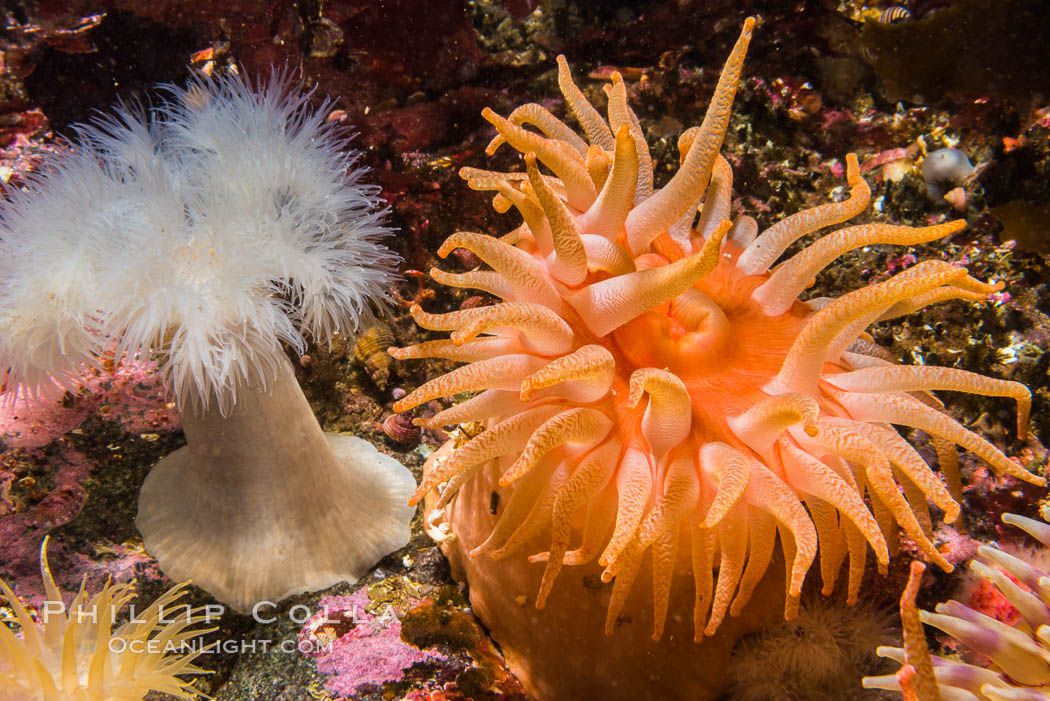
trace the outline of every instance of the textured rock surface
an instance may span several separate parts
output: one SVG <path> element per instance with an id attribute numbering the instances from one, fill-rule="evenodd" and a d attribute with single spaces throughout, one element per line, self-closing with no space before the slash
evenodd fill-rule
<path id="1" fill-rule="evenodd" d="M 337 118 L 356 129 L 402 232 L 392 244 L 405 260 L 399 295 L 439 313 L 471 304 L 474 291 L 437 289 L 416 273 L 432 267 L 438 245 L 454 230 L 503 232 L 502 219 L 455 174 L 460 166 L 505 168 L 482 154 L 492 131 L 479 115 L 485 104 L 504 115 L 531 95 L 556 95 L 553 56 L 565 51 L 580 76 L 622 71 L 657 160 L 669 162 L 677 132 L 701 111 L 745 13 L 727 0 L 652 1 L 637 9 L 612 3 L 548 2 L 519 20 L 497 1 L 368 3 L 359 1 L 332 4 L 215 2 L 107 3 L 109 15 L 94 17 L 96 3 L 9 3 L 0 48 L 0 178 L 15 187 L 70 124 L 119 98 L 137 98 L 155 82 L 182 80 L 186 65 L 221 67 L 235 61 L 252 73 L 289 62 L 321 93 L 339 98 Z M 1044 210 L 1050 202 L 1050 114 L 1045 103 L 1016 105 L 997 95 L 928 96 L 924 105 L 893 98 L 860 50 L 861 19 L 879 11 L 860 2 L 843 2 L 841 13 L 808 3 L 769 1 L 750 6 L 761 17 L 724 150 L 734 169 L 739 199 L 764 227 L 786 213 L 824 202 L 840 184 L 843 154 L 856 149 L 863 163 L 893 149 L 905 149 L 896 171 L 874 164 L 865 174 L 878 206 L 874 218 L 919 223 L 948 209 L 929 201 L 917 164 L 923 153 L 951 144 L 969 153 L 978 171 L 965 214 L 970 226 L 950 240 L 919 248 L 915 257 L 965 261 L 975 276 L 1006 281 L 1004 295 L 977 308 L 956 301 L 876 327 L 875 338 L 905 359 L 948 365 L 1024 382 L 1033 390 L 1032 430 L 1037 440 L 1050 436 L 1050 278 L 1045 239 L 1030 241 L 999 207 L 1018 200 Z M 147 376 L 123 384 L 119 373 L 6 431 L 0 458 L 0 574 L 28 601 L 40 596 L 37 557 L 42 536 L 51 532 L 51 567 L 61 587 L 74 590 L 84 574 L 96 588 L 105 578 L 138 579 L 146 601 L 168 587 L 141 546 L 134 524 L 137 492 L 150 466 L 183 443 L 165 400 Z M 299 597 L 275 607 L 270 624 L 235 615 L 223 616 L 216 638 L 256 644 L 207 655 L 201 665 L 217 672 L 198 683 L 222 701 L 253 698 L 299 701 L 329 697 L 313 656 L 275 651 L 285 641 L 296 642 L 322 596 L 347 597 L 359 591 L 415 589 L 402 609 L 402 635 L 436 661 L 396 681 L 355 692 L 359 699 L 522 698 L 449 577 L 447 565 L 416 519 L 412 542 L 357 585 Z M 400 364 L 383 390 L 354 359 L 352 341 L 312 350 L 296 372 L 324 428 L 362 436 L 415 470 L 444 438 L 425 430 L 417 446 L 398 445 L 387 438 L 381 425 L 398 395 L 446 369 L 438 363 Z M 965 455 L 967 535 L 995 539 L 999 512 L 1033 513 L 1039 493 L 996 479 Z M 1039 445 L 1017 443 L 1009 402 L 950 396 L 951 413 L 1009 452 L 1045 465 Z M 843 258 L 817 278 L 812 297 L 847 288 L 906 263 L 899 248 L 875 246 Z M 29 514 L 69 481 L 86 492 L 81 512 L 65 525 L 31 524 Z M 893 605 L 906 579 L 906 558 L 898 558 L 888 578 L 870 577 L 867 596 Z M 399 346 L 422 340 L 404 305 L 386 319 Z M 951 592 L 953 576 L 928 577 L 918 604 L 928 608 Z M 964 536 L 942 530 L 937 543 L 966 559 Z M 605 104 L 596 79 L 581 86 L 596 103 Z M 426 36 L 409 51 L 389 37 Z M 462 273 L 470 261 L 443 264 Z M 211 602 L 198 591 L 193 603 Z"/>

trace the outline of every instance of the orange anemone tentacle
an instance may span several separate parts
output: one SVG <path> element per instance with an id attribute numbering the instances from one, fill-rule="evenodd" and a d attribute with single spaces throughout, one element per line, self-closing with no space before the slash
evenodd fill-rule
<path id="1" fill-rule="evenodd" d="M 507 301 L 533 302 L 543 305 L 560 312 L 564 303 L 542 269 L 531 256 L 518 248 L 487 235 L 467 232 L 456 232 L 446 239 L 437 252 L 439 257 L 445 258 L 455 249 L 462 248 L 475 254 L 506 282 L 509 296 L 498 295 Z M 466 286 L 439 280 L 435 277 L 438 282 L 445 285 Z M 446 281 L 454 274 L 443 273 Z M 432 277 L 436 269 L 431 270 Z"/>
<path id="2" fill-rule="evenodd" d="M 850 196 L 846 201 L 827 204 L 793 214 L 778 222 L 758 236 L 738 258 L 737 267 L 743 275 L 762 274 L 784 253 L 793 242 L 819 229 L 848 220 L 863 211 L 870 199 L 870 189 L 860 173 L 859 163 L 856 154 L 851 153 L 846 156 L 847 172 L 847 182 L 850 188 Z"/>
<path id="3" fill-rule="evenodd" d="M 638 178 L 638 159 L 636 143 L 627 125 L 623 125 L 617 130 L 612 170 L 596 200 L 589 209 L 580 216 L 579 221 L 580 230 L 585 233 L 598 235 L 614 240 L 620 235 L 633 202 Z"/>
<path id="4" fill-rule="evenodd" d="M 557 414 L 535 430 L 517 460 L 499 479 L 500 486 L 507 486 L 519 479 L 531 469 L 543 457 L 556 448 L 565 445 L 580 447 L 589 447 L 604 439 L 613 427 L 612 421 L 603 413 L 594 409 L 574 408 Z"/>
<path id="5" fill-rule="evenodd" d="M 609 151 L 614 150 L 614 139 L 607 123 L 586 98 L 574 82 L 566 58 L 562 55 L 557 56 L 559 87 L 569 107 L 584 130 L 589 142 Z"/>
<path id="6" fill-rule="evenodd" d="M 1026 386 L 1018 382 L 995 379 L 961 369 L 930 366 L 894 366 L 866 368 L 829 376 L 825 380 L 839 389 L 863 393 L 886 392 L 909 392 L 939 390 L 950 390 L 986 396 L 1009 397 L 1017 401 L 1017 431 L 1020 438 L 1025 438 L 1031 405 L 1031 393 Z"/>
<path id="7" fill-rule="evenodd" d="M 721 74 L 707 112 L 685 161 L 667 184 L 631 211 L 626 223 L 627 239 L 633 254 L 641 253 L 648 244 L 682 215 L 692 200 L 693 193 L 707 191 L 715 161 L 722 144 L 755 22 L 753 18 L 748 18 Z"/>
<path id="8" fill-rule="evenodd" d="M 487 108 L 481 113 L 483 117 L 493 125 L 509 144 L 520 151 L 527 153 L 532 152 L 545 165 L 552 170 L 564 186 L 569 203 L 578 210 L 586 209 L 593 202 L 596 195 L 593 183 L 586 168 L 584 156 L 567 143 L 550 139 L 513 124 L 491 110 Z"/>
<path id="9" fill-rule="evenodd" d="M 530 124 L 538 128 L 544 135 L 553 140 L 567 142 L 582 154 L 586 153 L 588 148 L 586 142 L 567 125 L 555 116 L 547 109 L 536 103 L 528 103 L 515 108 L 506 119 L 515 126 Z M 486 147 L 486 153 L 493 153 L 506 141 L 502 135 L 498 134 Z"/>
<path id="10" fill-rule="evenodd" d="M 634 408 L 639 404 L 644 393 L 648 393 L 650 397 L 643 416 L 641 429 L 655 456 L 661 457 L 669 450 L 683 441 L 689 433 L 692 424 L 691 415 L 691 401 L 684 383 L 679 377 L 670 372 L 653 368 L 641 368 L 632 373 L 629 382 L 629 394 L 626 404 L 627 408 Z"/>
<path id="11" fill-rule="evenodd" d="M 557 358 L 523 379 L 520 388 L 521 401 L 530 401 L 534 392 L 565 383 L 570 386 L 577 401 L 587 402 L 595 400 L 605 395 L 608 391 L 615 373 L 615 359 L 609 351 L 602 346 L 594 344 L 582 347 L 570 354 Z"/>
<path id="12" fill-rule="evenodd" d="M 963 219 L 943 224 L 920 228 L 875 223 L 842 229 L 823 237 L 776 267 L 769 279 L 756 289 L 752 295 L 753 300 L 768 315 L 775 316 L 786 312 L 808 286 L 815 276 L 836 258 L 852 250 L 874 244 L 914 245 L 945 237 L 965 227 L 966 223 Z"/>
<path id="13" fill-rule="evenodd" d="M 653 166 L 648 146 L 645 140 L 645 136 L 637 117 L 627 104 L 626 87 L 620 72 L 614 71 L 610 78 L 611 82 L 604 87 L 608 98 L 609 123 L 614 132 L 619 132 L 623 127 L 627 127 L 635 145 L 637 168 L 636 188 L 632 199 L 635 205 L 650 197 L 653 192 Z"/>

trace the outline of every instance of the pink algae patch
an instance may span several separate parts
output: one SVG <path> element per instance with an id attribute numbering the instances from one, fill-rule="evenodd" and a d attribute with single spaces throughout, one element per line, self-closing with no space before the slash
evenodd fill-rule
<path id="1" fill-rule="evenodd" d="M 406 671 L 414 665 L 427 662 L 440 663 L 447 660 L 446 656 L 438 652 L 422 650 L 404 641 L 401 636 L 401 623 L 392 607 L 383 604 L 378 610 L 368 611 L 371 603 L 366 589 L 362 589 L 349 596 L 325 596 L 320 601 L 321 610 L 306 623 L 299 637 L 299 650 L 316 658 L 318 671 L 326 677 L 326 691 L 333 697 L 350 697 L 362 686 L 379 686 L 404 679 Z"/>
<path id="2" fill-rule="evenodd" d="M 36 448 L 45 446 L 79 426 L 90 414 L 97 412 L 110 420 L 118 420 L 127 433 L 146 433 L 179 429 L 178 416 L 173 403 L 168 401 L 162 379 L 155 362 L 132 360 L 119 365 L 111 375 L 99 373 L 85 379 L 83 383 L 60 396 L 30 403 L 22 402 L 0 405 L 0 439 L 10 448 Z"/>
<path id="3" fill-rule="evenodd" d="M 978 612 L 986 615 L 1008 625 L 1013 626 L 1021 621 L 1021 615 L 1017 610 L 992 582 L 982 579 L 972 588 L 966 605 Z M 1021 583 L 1007 573 L 1007 576 L 1017 584 Z"/>
<path id="4" fill-rule="evenodd" d="M 133 361 L 121 364 L 112 374 L 95 373 L 65 393 L 32 403 L 0 403 L 0 440 L 8 450 L 2 454 L 11 462 L 0 463 L 0 575 L 29 606 L 39 606 L 45 598 L 40 583 L 38 556 L 41 542 L 49 532 L 78 518 L 88 498 L 86 482 L 99 464 L 74 448 L 74 443 L 61 438 L 83 424 L 86 419 L 96 414 L 107 420 L 119 422 L 124 432 L 141 435 L 178 430 L 178 415 L 166 396 L 162 377 L 155 363 Z M 84 576 L 89 588 L 99 588 L 109 579 L 123 582 L 135 577 L 160 578 L 154 562 L 135 544 L 121 545 L 105 541 L 93 544 L 96 553 L 91 557 L 74 551 L 61 542 L 52 542 L 49 551 L 52 570 L 64 589 L 76 590 Z M 33 466 L 30 477 L 39 477 L 41 469 L 52 476 L 54 484 L 46 494 L 25 502 L 13 493 L 22 459 Z M 56 448 L 43 461 L 41 448 L 52 445 Z"/>
<path id="5" fill-rule="evenodd" d="M 4 404 L 0 410 L 0 437 L 9 448 L 23 448 L 30 449 L 46 446 L 82 423 L 90 411 L 85 402 L 70 402 L 68 407 L 62 400 L 46 400 L 31 405 L 22 402 L 12 405 Z"/>

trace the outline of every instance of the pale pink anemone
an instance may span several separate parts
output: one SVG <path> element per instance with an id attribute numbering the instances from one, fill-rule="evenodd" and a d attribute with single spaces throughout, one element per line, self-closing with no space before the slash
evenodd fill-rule
<path id="1" fill-rule="evenodd" d="M 999 598 L 1000 608 L 1015 615 L 999 617 L 980 612 L 955 599 L 938 604 L 934 612 L 917 609 L 916 601 L 925 565 L 913 561 L 908 583 L 900 600 L 904 647 L 878 646 L 877 653 L 902 664 L 897 674 L 863 678 L 863 687 L 900 691 L 905 701 L 932 699 L 947 701 L 1044 701 L 1050 697 L 1050 573 L 1045 572 L 1045 552 L 1050 546 L 1050 524 L 1007 512 L 1001 516 L 1002 522 L 1018 527 L 1040 544 L 1035 550 L 1014 547 L 1011 554 L 994 543 L 982 544 L 969 564 L 972 574 L 981 579 Z M 945 647 L 951 656 L 933 656 L 929 653 L 923 624 L 936 628 L 955 640 Z"/>
<path id="2" fill-rule="evenodd" d="M 444 314 L 411 308 L 418 325 L 452 337 L 390 351 L 397 358 L 441 358 L 468 363 L 417 388 L 394 407 L 403 412 L 438 398 L 478 393 L 418 423 L 431 428 L 477 423 L 485 430 L 451 440 L 429 458 L 413 503 L 432 493 L 431 525 L 455 535 L 445 548 L 469 579 L 473 603 L 539 696 L 590 691 L 584 682 L 529 681 L 533 677 L 629 674 L 622 658 L 603 673 L 598 646 L 575 667 L 558 636 L 585 646 L 578 630 L 599 625 L 582 613 L 591 599 L 606 607 L 605 634 L 642 627 L 625 606 L 643 562 L 651 562 L 652 640 L 660 640 L 667 622 L 681 638 L 680 588 L 691 588 L 693 637 L 698 642 L 744 610 L 780 547 L 786 566 L 786 618 L 794 617 L 805 576 L 819 551 L 824 594 L 829 595 L 848 556 L 847 601 L 857 601 L 869 546 L 884 571 L 902 529 L 926 559 L 952 569 L 932 541 L 931 501 L 950 523 L 960 514 L 956 444 L 974 453 L 997 471 L 1037 485 L 1044 482 L 948 415 L 931 390 L 952 390 L 1017 399 L 1019 432 L 1023 435 L 1031 396 L 1023 385 L 950 368 L 899 365 L 864 332 L 870 324 L 949 299 L 980 300 L 1002 286 L 973 279 L 964 268 L 940 260 L 924 261 L 884 281 L 829 299 L 798 299 L 820 271 L 849 250 L 876 244 L 911 245 L 936 240 L 964 228 L 961 220 L 920 228 L 874 223 L 838 229 L 771 268 L 795 240 L 863 212 L 871 196 L 853 153 L 846 157 L 849 198 L 787 216 L 760 234 L 749 216 L 729 221 L 733 172 L 720 152 L 754 22 L 749 18 L 725 66 L 703 123 L 679 138 L 680 169 L 663 188 L 654 189 L 653 162 L 619 73 L 607 84 L 608 121 L 588 102 L 559 57 L 559 85 L 587 140 L 536 103 L 518 107 L 506 120 L 487 109 L 483 114 L 499 131 L 488 152 L 506 143 L 524 154 L 525 172 L 505 173 L 466 168 L 461 174 L 475 190 L 494 190 L 496 210 L 518 209 L 524 223 L 502 238 L 463 231 L 452 235 L 437 252 L 442 258 L 458 247 L 472 251 L 492 269 L 457 274 L 431 270 L 439 284 L 487 291 L 503 302 Z M 943 478 L 891 426 L 918 427 L 935 438 Z M 555 582 L 565 565 L 581 567 L 559 600 Z M 514 609 L 570 608 L 560 622 Z M 667 666 L 674 694 L 689 687 Z"/>

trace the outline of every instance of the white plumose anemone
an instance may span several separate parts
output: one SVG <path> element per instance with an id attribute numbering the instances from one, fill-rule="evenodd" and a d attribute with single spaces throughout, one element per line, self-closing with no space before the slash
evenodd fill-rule
<path id="1" fill-rule="evenodd" d="M 236 76 L 193 80 L 150 111 L 122 106 L 115 114 L 78 129 L 76 141 L 0 208 L 0 363 L 9 368 L 8 395 L 33 397 L 68 383 L 101 359 L 153 355 L 160 361 L 168 386 L 176 395 L 189 445 L 158 463 L 147 479 L 140 498 L 138 524 L 148 547 L 171 578 L 191 580 L 237 608 L 356 578 L 384 555 L 407 543 L 412 509 L 405 504 L 415 485 L 408 470 L 358 438 L 323 434 L 295 380 L 281 342 L 303 351 L 306 335 L 324 345 L 337 332 L 349 332 L 389 288 L 397 258 L 379 242 L 389 231 L 376 186 L 366 185 L 344 140 L 285 74 L 256 85 Z"/>

